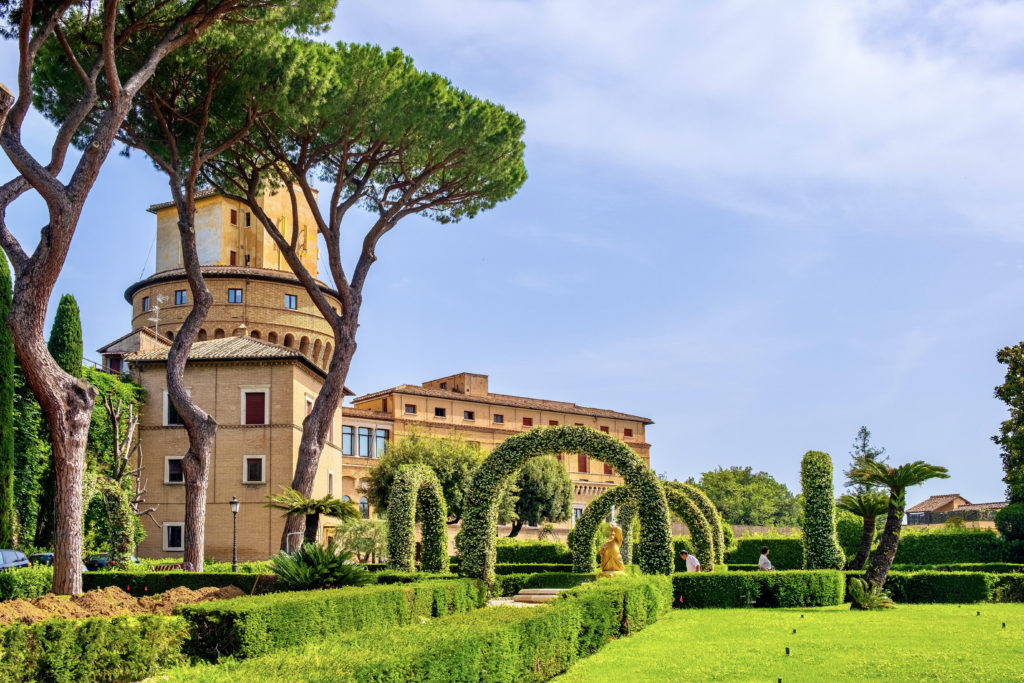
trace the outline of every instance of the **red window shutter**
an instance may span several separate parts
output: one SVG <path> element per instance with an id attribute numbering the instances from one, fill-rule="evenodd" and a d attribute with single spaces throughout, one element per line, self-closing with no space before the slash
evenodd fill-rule
<path id="1" fill-rule="evenodd" d="M 250 425 L 260 425 L 265 424 L 265 405 L 266 395 L 262 392 L 247 392 L 245 396 L 245 407 L 246 417 L 245 424 Z"/>
<path id="2" fill-rule="evenodd" d="M 237 253 L 234 251 L 230 251 L 229 254 L 229 262 L 231 266 L 233 266 L 237 265 Z"/>
<path id="3" fill-rule="evenodd" d="M 522 422 L 523 426 L 532 426 L 533 422 L 532 418 L 527 417 L 523 417 L 525 418 L 522 418 Z"/>
<path id="4" fill-rule="evenodd" d="M 633 435 L 633 430 L 629 428 L 627 428 L 623 430 L 624 437 L 632 437 Z"/>
<path id="5" fill-rule="evenodd" d="M 586 455 L 579 454 L 578 457 L 578 464 L 577 468 L 578 472 L 584 473 L 588 472 L 588 460 Z"/>
<path id="6" fill-rule="evenodd" d="M 605 463 L 603 467 L 604 467 L 604 474 L 609 475 L 613 474 L 613 470 L 612 470 L 611 466 L 606 463 Z"/>
<path id="7" fill-rule="evenodd" d="M 238 224 L 238 214 L 237 210 L 232 209 L 230 212 L 230 222 L 233 226 Z"/>
<path id="8" fill-rule="evenodd" d="M 556 420 L 549 420 L 549 426 L 556 426 L 560 423 Z"/>
<path id="9" fill-rule="evenodd" d="M 609 427 L 605 426 L 601 426 L 600 429 L 601 432 L 605 433 L 609 433 Z"/>

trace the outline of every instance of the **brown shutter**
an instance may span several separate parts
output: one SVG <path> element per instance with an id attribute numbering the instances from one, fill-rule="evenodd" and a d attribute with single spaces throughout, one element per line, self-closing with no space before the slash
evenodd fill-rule
<path id="1" fill-rule="evenodd" d="M 245 424 L 250 425 L 258 425 L 265 424 L 264 416 L 265 414 L 265 404 L 266 394 L 262 392 L 247 392 L 245 396 L 245 407 L 246 417 Z"/>
<path id="2" fill-rule="evenodd" d="M 578 472 L 584 473 L 588 472 L 588 465 L 587 456 L 580 454 L 578 457 Z"/>

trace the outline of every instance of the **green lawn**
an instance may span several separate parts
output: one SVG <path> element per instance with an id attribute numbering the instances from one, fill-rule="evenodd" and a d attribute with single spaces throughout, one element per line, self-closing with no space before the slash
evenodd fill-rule
<path id="1" fill-rule="evenodd" d="M 893 610 L 870 612 L 851 611 L 848 606 L 802 609 L 779 609 L 675 610 L 655 624 L 634 636 L 614 641 L 593 656 L 579 662 L 556 681 L 590 683 L 597 680 L 644 681 L 794 681 L 852 680 L 857 681 L 918 681 L 922 680 L 993 681 L 1024 680 L 1024 604 L 982 604 L 974 605 L 905 605 Z"/>

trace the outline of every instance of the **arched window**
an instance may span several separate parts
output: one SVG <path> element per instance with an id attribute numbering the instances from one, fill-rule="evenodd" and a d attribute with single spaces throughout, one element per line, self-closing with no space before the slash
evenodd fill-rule
<path id="1" fill-rule="evenodd" d="M 291 348 L 294 346 L 294 338 L 292 334 L 286 334 L 284 338 L 284 343 L 282 344 L 286 347 Z"/>
<path id="2" fill-rule="evenodd" d="M 351 500 L 350 496 L 344 495 L 341 500 L 343 501 L 350 502 Z"/>
<path id="3" fill-rule="evenodd" d="M 324 354 L 322 359 L 321 366 L 328 369 L 332 355 L 332 344 L 329 342 L 327 342 L 324 349 Z"/>
<path id="4" fill-rule="evenodd" d="M 267 337 L 267 341 L 271 343 L 277 344 L 278 342 L 278 336 L 276 332 L 269 332 Z"/>
<path id="5" fill-rule="evenodd" d="M 207 333 L 205 329 L 201 329 L 198 334 L 197 337 L 197 341 L 206 341 L 207 339 Z"/>
<path id="6" fill-rule="evenodd" d="M 258 339 L 262 338 L 261 337 L 261 333 L 257 330 L 253 330 L 250 334 L 251 338 Z"/>
<path id="7" fill-rule="evenodd" d="M 214 339 L 221 339 L 225 337 L 225 333 L 223 329 L 219 328 L 217 328 L 214 333 Z"/>
<path id="8" fill-rule="evenodd" d="M 313 353 L 312 358 L 313 362 L 318 364 L 322 347 L 322 343 L 320 339 L 317 339 L 314 344 L 313 349 Z"/>
<path id="9" fill-rule="evenodd" d="M 299 350 L 303 355 L 308 355 L 309 349 L 309 337 L 303 336 L 300 341 Z"/>
<path id="10" fill-rule="evenodd" d="M 173 340 L 174 336 L 174 332 L 169 330 L 167 331 L 166 331 L 165 335 L 168 340 Z"/>
<path id="11" fill-rule="evenodd" d="M 359 505 L 361 515 L 363 519 L 369 519 L 369 505 L 367 497 L 364 496 L 360 498 Z"/>

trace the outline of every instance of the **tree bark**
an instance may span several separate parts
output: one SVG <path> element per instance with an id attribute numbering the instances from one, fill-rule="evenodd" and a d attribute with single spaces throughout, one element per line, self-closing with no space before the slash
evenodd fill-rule
<path id="1" fill-rule="evenodd" d="M 884 586 L 898 547 L 902 525 L 903 507 L 897 504 L 897 500 L 903 500 L 903 492 L 898 490 L 891 490 L 890 494 L 888 514 L 878 548 L 872 557 L 864 578 L 881 590 Z"/>
<path id="2" fill-rule="evenodd" d="M 874 517 L 863 517 L 863 528 L 862 537 L 858 551 L 856 555 L 850 564 L 850 569 L 857 570 L 862 569 L 869 555 L 874 536 L 876 522 Z"/>
<path id="3" fill-rule="evenodd" d="M 511 530 L 508 537 L 512 538 L 517 537 L 521 530 L 523 526 L 523 522 L 519 520 L 514 520 L 511 525 Z"/>
<path id="4" fill-rule="evenodd" d="M 319 514 L 310 514 L 305 516 L 304 543 L 317 544 L 317 534 L 319 526 Z"/>

